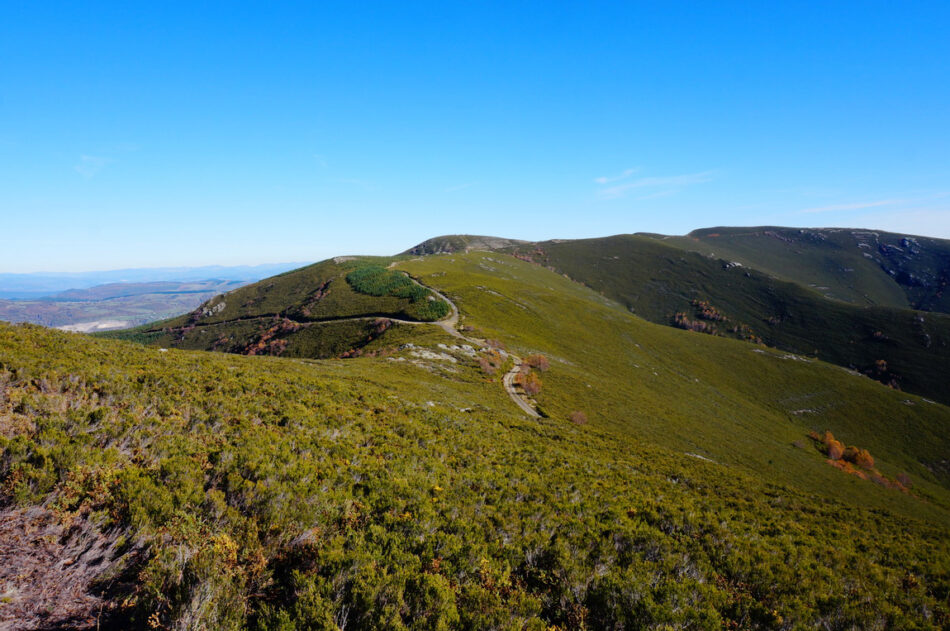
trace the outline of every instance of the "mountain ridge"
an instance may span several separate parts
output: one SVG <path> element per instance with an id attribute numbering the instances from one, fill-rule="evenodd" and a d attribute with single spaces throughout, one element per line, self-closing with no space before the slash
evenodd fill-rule
<path id="1" fill-rule="evenodd" d="M 715 334 L 762 342 L 774 347 L 818 357 L 871 376 L 882 382 L 946 402 L 950 400 L 943 383 L 943 375 L 950 373 L 950 317 L 940 311 L 916 312 L 904 306 L 854 304 L 828 296 L 818 288 L 771 274 L 768 270 L 736 261 L 734 256 L 713 256 L 713 251 L 696 251 L 680 237 L 631 234 L 599 238 L 572 240 L 559 239 L 510 245 L 500 238 L 498 250 L 546 266 L 609 296 L 650 321 Z M 730 231 L 781 244 L 781 256 L 788 256 L 789 234 L 824 243 L 828 235 L 887 234 L 890 240 L 900 242 L 914 237 L 862 230 L 836 229 L 712 228 L 689 233 L 719 235 Z M 929 239 L 927 247 L 937 252 L 927 260 L 946 260 L 946 267 L 927 275 L 931 279 L 950 272 L 950 241 Z M 876 276 L 872 283 L 886 278 L 899 304 L 905 295 L 876 258 L 863 273 Z M 430 239 L 445 251 L 468 242 L 463 235 Z M 825 268 L 825 254 L 816 255 L 813 250 L 795 255 L 807 259 L 798 268 L 809 268 L 807 261 L 818 258 Z M 832 251 L 845 249 L 841 244 L 831 242 Z M 853 247 L 862 261 L 867 260 L 857 245 Z M 942 300 L 942 290 L 933 294 Z"/>

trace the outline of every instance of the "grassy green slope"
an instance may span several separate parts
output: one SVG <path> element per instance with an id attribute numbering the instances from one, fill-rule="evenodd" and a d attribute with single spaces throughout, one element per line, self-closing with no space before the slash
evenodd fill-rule
<path id="1" fill-rule="evenodd" d="M 210 300 L 193 314 L 182 318 L 182 324 L 190 318 L 202 324 L 222 323 L 257 317 L 287 316 L 300 321 L 321 321 L 327 319 L 378 315 L 414 319 L 410 299 L 391 296 L 374 296 L 356 292 L 345 280 L 346 274 L 358 266 L 375 260 L 368 257 L 339 257 L 272 277 Z"/>
<path id="2" fill-rule="evenodd" d="M 945 291 L 950 275 L 950 241 L 859 229 L 803 229 L 772 227 L 744 228 L 721 228 L 695 230 L 685 237 L 656 237 L 672 245 L 739 262 L 764 271 L 776 277 L 810 286 L 827 297 L 862 305 L 875 305 L 945 312 L 950 312 L 950 295 Z"/>
<path id="3" fill-rule="evenodd" d="M 740 335 L 754 334 L 767 345 L 805 354 L 864 372 L 882 381 L 946 403 L 950 398 L 945 385 L 950 369 L 950 316 L 884 307 L 864 308 L 825 298 L 794 283 L 777 280 L 761 272 L 728 264 L 642 236 L 621 235 L 607 238 L 557 242 L 545 242 L 516 250 L 540 264 L 549 266 L 618 301 L 637 314 L 655 322 L 670 323 L 676 311 L 697 319 L 693 300 L 706 300 L 728 319 L 723 322 L 709 322 L 724 333 L 741 324 Z"/>
<path id="4" fill-rule="evenodd" d="M 463 325 L 472 326 L 483 336 L 507 342 L 523 354 L 541 352 L 550 356 L 552 367 L 543 377 L 545 385 L 540 398 L 545 411 L 564 419 L 573 411 L 582 411 L 602 425 L 644 440 L 747 468 L 789 484 L 809 480 L 807 488 L 819 492 L 878 494 L 872 485 L 851 485 L 809 452 L 791 445 L 808 431 L 829 429 L 853 443 L 875 450 L 892 474 L 904 468 L 938 485 L 950 483 L 944 455 L 950 452 L 950 416 L 946 407 L 895 391 L 836 366 L 736 341 L 662 327 L 629 315 L 622 306 L 548 270 L 503 254 L 472 253 L 464 255 L 429 257 L 399 264 L 452 299 L 460 308 Z M 908 503 L 909 511 L 921 508 Z"/>
<path id="5" fill-rule="evenodd" d="M 374 295 L 356 290 L 346 277 L 351 273 L 371 265 L 381 275 L 391 275 L 395 281 L 406 281 L 400 274 L 381 268 L 390 261 L 368 257 L 340 257 L 276 276 L 211 299 L 186 316 L 124 331 L 106 334 L 109 338 L 131 340 L 161 346 L 197 350 L 211 350 L 243 354 L 264 354 L 294 357 L 331 357 L 358 350 L 387 331 L 392 325 L 391 318 L 412 321 L 424 321 L 439 318 L 442 312 L 433 313 L 433 302 L 443 304 L 428 292 L 415 286 L 420 295 L 404 297 L 385 290 Z"/>

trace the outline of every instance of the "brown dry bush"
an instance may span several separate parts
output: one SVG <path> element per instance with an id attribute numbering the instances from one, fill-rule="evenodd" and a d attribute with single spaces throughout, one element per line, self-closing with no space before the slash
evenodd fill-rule
<path id="1" fill-rule="evenodd" d="M 549 361 L 543 354 L 533 354 L 525 357 L 524 363 L 531 367 L 541 372 L 547 371 L 549 367 Z"/>
<path id="2" fill-rule="evenodd" d="M 841 460 L 845 453 L 845 449 L 842 443 L 833 439 L 825 444 L 828 457 L 832 460 Z"/>
<path id="3" fill-rule="evenodd" d="M 478 363 L 481 370 L 488 375 L 493 375 L 502 365 L 504 361 L 501 355 L 497 350 L 491 349 L 484 354 L 478 357 Z"/>
<path id="4" fill-rule="evenodd" d="M 534 372 L 530 372 L 521 377 L 521 384 L 526 394 L 533 396 L 537 395 L 541 390 L 541 378 Z"/>
<path id="5" fill-rule="evenodd" d="M 876 461 L 866 449 L 858 449 L 853 462 L 858 466 L 868 470 L 873 469 Z"/>

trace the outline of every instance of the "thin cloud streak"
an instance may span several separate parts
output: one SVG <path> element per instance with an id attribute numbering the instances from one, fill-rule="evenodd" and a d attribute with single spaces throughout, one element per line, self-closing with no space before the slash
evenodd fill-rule
<path id="1" fill-rule="evenodd" d="M 656 176 L 639 178 L 633 181 L 604 189 L 598 192 L 598 196 L 603 199 L 615 199 L 623 197 L 630 191 L 638 189 L 651 188 L 664 188 L 668 190 L 645 196 L 646 198 L 670 195 L 685 187 L 710 182 L 714 180 L 714 171 L 706 171 L 698 173 L 669 176 Z"/>
<path id="2" fill-rule="evenodd" d="M 950 207 L 936 206 L 893 212 L 883 212 L 879 211 L 863 213 L 859 216 L 861 223 L 869 227 L 900 233 L 946 239 L 950 239 Z"/>
<path id="3" fill-rule="evenodd" d="M 631 168 L 624 170 L 619 176 L 603 176 L 595 178 L 594 182 L 601 185 L 624 180 L 640 170 L 639 167 Z"/>
<path id="4" fill-rule="evenodd" d="M 374 185 L 370 182 L 361 179 L 355 178 L 342 178 L 337 180 L 337 182 L 343 184 L 356 186 L 364 188 L 368 190 L 373 189 Z"/>
<path id="5" fill-rule="evenodd" d="M 858 210 L 862 209 L 893 205 L 906 202 L 906 200 L 894 199 L 887 199 L 871 202 L 863 202 L 844 204 L 831 205 L 804 209 L 799 212 L 804 213 L 818 213 L 840 211 Z"/>
<path id="6" fill-rule="evenodd" d="M 675 194 L 676 190 L 665 190 L 658 192 L 637 197 L 636 200 L 646 200 L 667 197 Z"/>

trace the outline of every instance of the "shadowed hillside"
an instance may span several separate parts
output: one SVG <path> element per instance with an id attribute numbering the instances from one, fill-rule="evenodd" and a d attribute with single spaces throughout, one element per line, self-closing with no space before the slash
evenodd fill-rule
<path id="1" fill-rule="evenodd" d="M 859 371 L 882 382 L 944 402 L 950 401 L 945 382 L 950 370 L 950 315 L 884 307 L 860 307 L 825 298 L 801 285 L 775 279 L 762 272 L 722 259 L 713 259 L 635 234 L 596 239 L 543 242 L 513 249 L 520 257 L 553 269 L 617 301 L 635 313 L 652 321 L 702 332 L 744 339 L 815 357 Z"/>
<path id="2" fill-rule="evenodd" d="M 804 229 L 775 227 L 735 228 L 720 227 L 693 231 L 685 237 L 659 237 L 669 244 L 752 266 L 776 277 L 800 283 L 828 297 L 861 305 L 875 305 L 950 313 L 950 295 L 946 292 L 950 278 L 950 241 L 925 237 L 859 229 Z"/>

